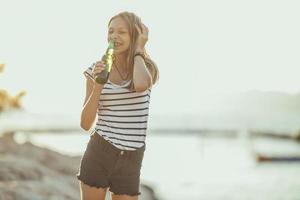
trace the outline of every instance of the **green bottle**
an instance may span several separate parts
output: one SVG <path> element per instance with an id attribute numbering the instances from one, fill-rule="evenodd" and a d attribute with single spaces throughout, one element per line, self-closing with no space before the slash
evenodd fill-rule
<path id="1" fill-rule="evenodd" d="M 113 61 L 114 45 L 114 41 L 111 40 L 109 43 L 108 47 L 106 51 L 105 55 L 103 55 L 102 60 L 105 64 L 105 69 L 100 73 L 96 74 L 96 79 L 95 79 L 97 83 L 101 84 L 105 84 L 107 82 L 109 75 L 110 72 L 112 67 Z"/>

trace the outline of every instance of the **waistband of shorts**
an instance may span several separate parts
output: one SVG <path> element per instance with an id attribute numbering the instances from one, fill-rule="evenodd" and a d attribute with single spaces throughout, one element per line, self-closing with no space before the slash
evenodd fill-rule
<path id="1" fill-rule="evenodd" d="M 105 151 L 116 154 L 116 155 L 131 156 L 137 155 L 143 153 L 145 150 L 145 145 L 146 147 L 145 143 L 142 147 L 135 150 L 122 150 L 116 147 L 112 144 L 103 138 L 100 134 L 95 131 L 94 130 L 91 137 L 94 137 L 96 139 L 98 144 L 99 144 L 100 148 L 104 150 Z"/>

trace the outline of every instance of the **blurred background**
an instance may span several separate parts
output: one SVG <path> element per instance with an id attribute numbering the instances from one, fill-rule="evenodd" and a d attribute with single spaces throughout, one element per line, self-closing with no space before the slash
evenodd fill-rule
<path id="1" fill-rule="evenodd" d="M 149 28 L 148 52 L 160 69 L 160 80 L 152 89 L 146 151 L 141 173 L 142 200 L 150 199 L 179 200 L 221 199 L 236 200 L 250 199 L 287 200 L 300 200 L 300 100 L 299 57 L 300 51 L 299 2 L 290 0 L 216 1 L 157 1 L 135 0 L 111 1 L 74 1 L 0 0 L 0 144 L 0 199 L 79 199 L 79 190 L 75 176 L 89 137 L 78 125 L 85 93 L 85 79 L 83 71 L 102 56 L 107 47 L 106 38 L 108 21 L 114 15 L 124 10 L 136 13 Z"/>

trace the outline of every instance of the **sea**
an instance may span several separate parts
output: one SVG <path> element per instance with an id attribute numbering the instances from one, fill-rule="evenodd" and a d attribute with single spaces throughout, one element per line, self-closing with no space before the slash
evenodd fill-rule
<path id="1" fill-rule="evenodd" d="M 258 162 L 255 155 L 259 154 L 274 156 L 300 156 L 300 143 L 294 140 L 288 139 L 282 139 L 275 137 L 251 137 L 250 131 L 246 129 L 237 130 L 234 134 L 217 129 L 214 131 L 195 129 L 191 130 L 190 126 L 172 129 L 161 128 L 157 127 L 153 128 L 149 127 L 146 139 L 146 149 L 141 171 L 141 182 L 152 187 L 159 200 L 300 200 L 300 162 Z M 89 132 L 80 130 L 67 132 L 58 130 L 52 131 L 46 128 L 47 122 L 43 123 L 39 128 L 44 127 L 44 131 L 37 131 L 33 133 L 28 132 L 29 124 L 32 126 L 34 120 L 27 119 L 26 123 L 22 125 L 24 128 L 18 127 L 18 133 L 15 138 L 20 142 L 28 140 L 39 146 L 46 147 L 67 155 L 82 155 L 89 139 Z M 52 128 L 55 120 L 52 117 L 53 121 L 48 121 Z M 5 118 L 1 117 L 0 121 L 5 122 Z M 12 124 L 5 126 L 12 127 Z M 28 126 L 24 127 L 27 122 Z"/>

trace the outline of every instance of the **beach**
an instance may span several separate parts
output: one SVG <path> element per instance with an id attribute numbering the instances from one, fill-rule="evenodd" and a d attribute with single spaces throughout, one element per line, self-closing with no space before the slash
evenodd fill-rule
<path id="1" fill-rule="evenodd" d="M 78 182 L 75 175 L 76 175 L 79 165 L 81 156 L 74 156 L 64 155 L 55 151 L 35 145 L 28 141 L 21 144 L 16 142 L 14 138 L 14 133 L 5 133 L 0 139 L 0 200 L 44 200 L 48 199 L 67 200 L 79 200 L 80 196 Z M 141 190 L 142 194 L 141 199 L 146 200 L 150 200 L 155 199 L 150 188 L 145 185 L 141 185 Z"/>
<path id="2" fill-rule="evenodd" d="M 300 144 L 296 141 L 260 137 L 250 140 L 245 134 L 224 136 L 220 133 L 216 134 L 191 134 L 185 133 L 177 134 L 148 132 L 147 145 L 141 173 L 141 182 L 150 188 L 141 187 L 141 200 L 153 198 L 153 193 L 157 199 L 170 200 L 199 200 L 203 199 L 216 200 L 258 200 L 275 200 L 279 199 L 290 200 L 299 200 L 300 192 L 300 162 L 257 162 L 255 153 L 262 153 L 266 155 L 300 155 Z M 0 192 L 12 196 L 11 199 L 43 199 L 47 198 L 60 199 L 79 199 L 78 185 L 74 175 L 77 171 L 80 158 L 88 140 L 89 136 L 81 131 L 77 133 L 38 133 L 31 134 L 30 139 L 35 145 L 28 142 L 21 144 L 13 142 L 9 137 L 1 140 L 1 163 L 5 163 L 2 169 Z M 20 141 L 20 134 L 16 134 L 15 139 Z M 26 196 L 30 190 L 31 198 Z M 3 170 L 9 171 L 8 175 Z"/>

